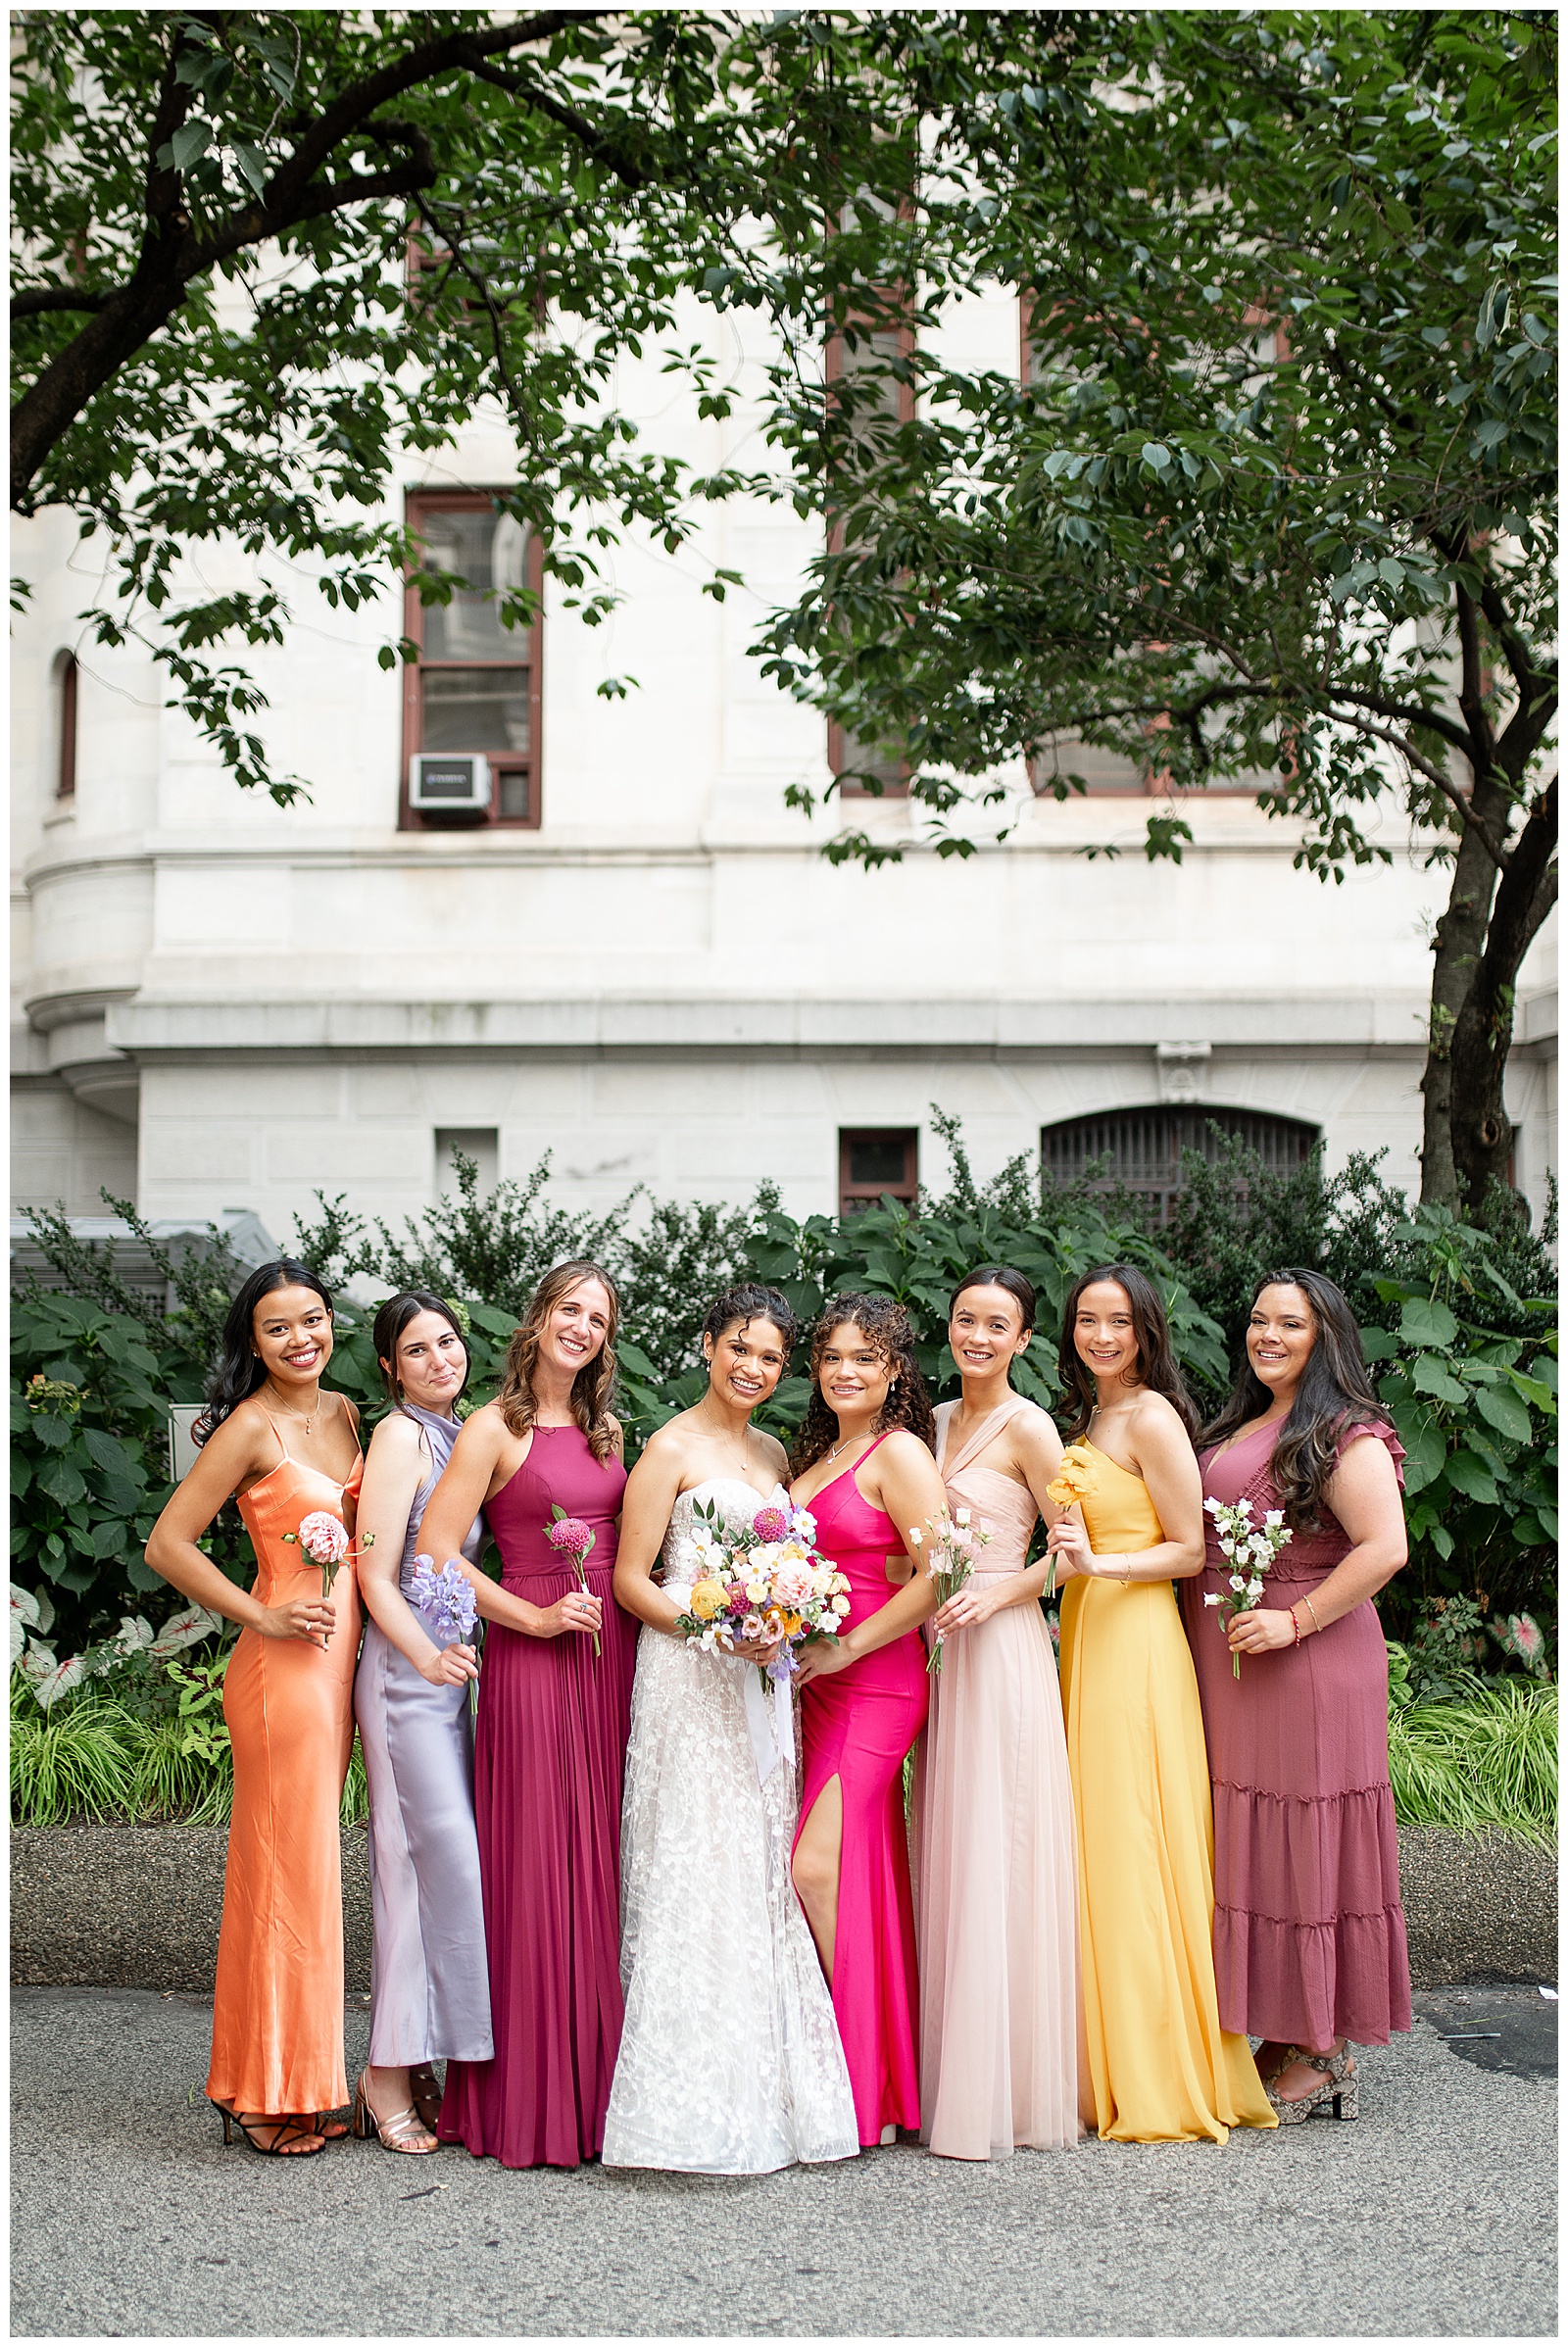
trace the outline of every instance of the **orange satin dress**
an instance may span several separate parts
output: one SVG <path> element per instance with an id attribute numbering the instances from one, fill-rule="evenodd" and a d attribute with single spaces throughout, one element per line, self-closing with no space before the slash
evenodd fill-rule
<path id="1" fill-rule="evenodd" d="M 352 1695 L 362 1618 L 354 1564 L 349 1560 L 333 1579 L 336 1623 L 326 1648 L 301 1639 L 267 1639 L 250 1628 L 240 1634 L 224 1678 L 223 1710 L 233 1747 L 234 1790 L 216 1978 L 209 2096 L 242 2113 L 309 2115 L 336 2110 L 349 2099 L 344 2061 L 344 1958 L 339 1810 L 354 1736 Z M 259 1565 L 251 1592 L 266 1605 L 321 1593 L 320 1568 L 282 1539 L 316 1509 L 339 1515 L 352 1533 L 364 1458 L 344 1485 L 291 1457 L 274 1424 L 283 1457 L 236 1501 Z"/>

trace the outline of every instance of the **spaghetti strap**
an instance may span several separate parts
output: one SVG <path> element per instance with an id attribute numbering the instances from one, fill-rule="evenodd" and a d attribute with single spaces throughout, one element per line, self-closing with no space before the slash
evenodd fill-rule
<path id="1" fill-rule="evenodd" d="M 279 1443 L 282 1454 L 283 1460 L 287 1461 L 291 1459 L 291 1455 L 287 1449 L 286 1443 L 270 1413 L 266 1411 L 265 1405 L 258 1405 L 263 1407 L 263 1414 L 266 1418 Z"/>
<path id="2" fill-rule="evenodd" d="M 939 1472 L 947 1479 L 956 1476 L 992 1442 L 1003 1427 L 1022 1411 L 1034 1406 L 1025 1396 L 1014 1394 L 986 1417 L 961 1446 L 956 1456 L 950 1461 L 946 1455 L 948 1436 L 959 1403 L 942 1405 L 946 1414 L 940 1417 L 937 1464 Z"/>

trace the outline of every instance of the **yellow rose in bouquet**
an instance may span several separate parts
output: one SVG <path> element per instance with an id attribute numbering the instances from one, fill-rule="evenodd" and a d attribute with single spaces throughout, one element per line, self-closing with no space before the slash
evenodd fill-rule
<path id="1" fill-rule="evenodd" d="M 726 1606 L 726 1594 L 723 1585 L 715 1579 L 706 1578 L 692 1586 L 689 1598 L 689 1612 L 703 1622 L 712 1621 Z"/>

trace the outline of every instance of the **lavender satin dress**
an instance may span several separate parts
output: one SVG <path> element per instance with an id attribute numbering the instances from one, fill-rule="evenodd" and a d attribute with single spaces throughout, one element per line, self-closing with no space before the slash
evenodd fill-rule
<path id="1" fill-rule="evenodd" d="M 355 1683 L 355 1707 L 368 1786 L 373 1932 L 369 2062 L 376 2067 L 419 2066 L 440 2059 L 488 2060 L 493 2052 L 482 1902 L 473 1803 L 472 1735 L 467 1685 L 432 1687 L 368 1617 Z M 417 1423 L 430 1449 L 434 1468 L 414 1497 L 400 1569 L 400 1587 L 435 1644 L 452 1643 L 408 1595 L 423 1513 L 459 1433 L 458 1423 L 405 1402 L 404 1413 Z M 465 1557 L 477 1563 L 484 1531 L 478 1518 L 462 1545 Z"/>

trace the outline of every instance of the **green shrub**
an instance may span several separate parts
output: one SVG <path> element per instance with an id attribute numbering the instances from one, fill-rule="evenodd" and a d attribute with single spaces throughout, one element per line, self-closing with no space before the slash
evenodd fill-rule
<path id="1" fill-rule="evenodd" d="M 1320 1155 L 1282 1175 L 1227 1137 L 1213 1165 L 1192 1151 L 1168 1226 L 1153 1229 L 1145 1200 L 1083 1181 L 1057 1187 L 1020 1156 L 985 1185 L 975 1182 L 957 1123 L 932 1110 L 954 1164 L 946 1193 L 922 1196 L 916 1214 L 890 1200 L 852 1217 L 787 1215 L 768 1186 L 743 1210 L 649 1201 L 636 1192 L 603 1216 L 569 1212 L 549 1202 L 547 1156 L 526 1180 L 479 1197 L 476 1166 L 458 1155 L 458 1192 L 402 1228 L 367 1224 L 338 1197 L 297 1227 L 291 1248 L 327 1281 L 427 1286 L 463 1307 L 473 1363 L 470 1404 L 494 1394 L 510 1333 L 543 1270 L 567 1254 L 601 1258 L 622 1289 L 620 1406 L 632 1457 L 648 1434 L 704 1390 L 698 1336 L 710 1297 L 739 1277 L 775 1283 L 808 1324 L 836 1288 L 896 1295 L 910 1311 L 922 1368 L 939 1397 L 958 1390 L 945 1345 L 948 1294 L 958 1276 L 985 1258 L 1026 1271 L 1041 1294 L 1041 1326 L 1018 1371 L 1019 1388 L 1049 1408 L 1056 1400 L 1055 1342 L 1064 1293 L 1083 1269 L 1118 1254 L 1144 1265 L 1166 1299 L 1177 1354 L 1203 1408 L 1228 1391 L 1255 1278 L 1284 1258 L 1315 1264 L 1345 1287 L 1362 1322 L 1368 1353 L 1407 1450 L 1411 1560 L 1379 1600 L 1387 1626 L 1418 1648 L 1437 1602 L 1462 1598 L 1500 1620 L 1529 1613 L 1554 1642 L 1555 1278 L 1546 1247 L 1506 1197 L 1494 1198 L 1482 1228 L 1407 1202 L 1364 1156 L 1325 1179 Z M 13 1326 L 14 1577 L 53 1590 L 65 1651 L 102 1638 L 155 1587 L 138 1550 L 164 1496 L 164 1402 L 197 1397 L 238 1267 L 216 1241 L 206 1263 L 168 1265 L 178 1307 L 166 1320 L 117 1277 L 111 1251 L 81 1247 L 62 1217 L 33 1216 L 34 1230 L 69 1295 L 24 1295 Z M 385 1407 L 366 1311 L 341 1306 L 330 1382 L 360 1404 L 367 1434 Z M 240 1583 L 252 1574 L 248 1543 L 230 1507 L 208 1536 L 215 1561 Z M 801 1353 L 761 1418 L 787 1441 L 808 1399 Z M 1511 1670 L 1519 1659 L 1498 1644 L 1492 1660 Z"/>

